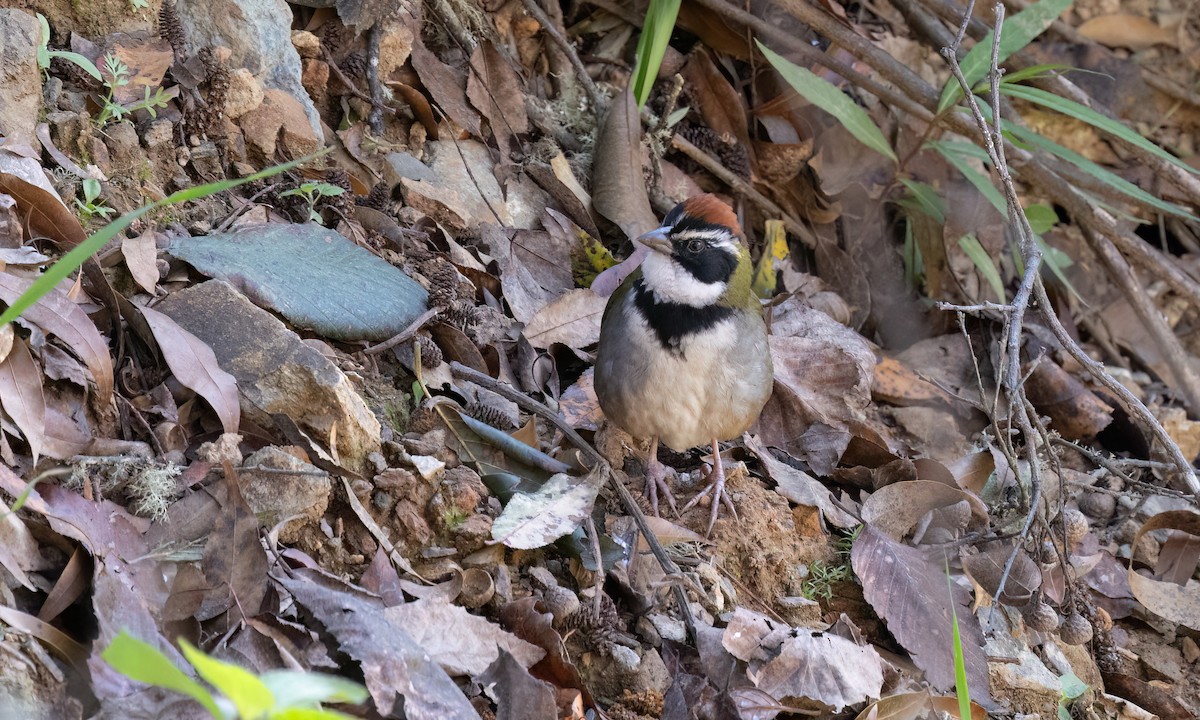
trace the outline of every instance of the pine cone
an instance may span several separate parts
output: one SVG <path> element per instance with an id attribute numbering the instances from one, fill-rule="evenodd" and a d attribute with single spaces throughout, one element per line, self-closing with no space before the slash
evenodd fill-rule
<path id="1" fill-rule="evenodd" d="M 170 44 L 176 61 L 180 61 L 184 58 L 185 38 L 184 30 L 174 3 L 169 1 L 163 4 L 160 10 L 158 18 L 158 30 L 159 36 Z"/>

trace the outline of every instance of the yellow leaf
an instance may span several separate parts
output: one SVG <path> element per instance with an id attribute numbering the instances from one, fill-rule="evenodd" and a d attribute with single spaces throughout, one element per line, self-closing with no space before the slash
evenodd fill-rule
<path id="1" fill-rule="evenodd" d="M 753 281 L 753 290 L 760 298 L 769 298 L 773 293 L 777 284 L 778 269 L 781 263 L 788 258 L 789 252 L 783 221 L 777 220 L 768 220 L 765 225 L 766 246 L 755 270 Z"/>

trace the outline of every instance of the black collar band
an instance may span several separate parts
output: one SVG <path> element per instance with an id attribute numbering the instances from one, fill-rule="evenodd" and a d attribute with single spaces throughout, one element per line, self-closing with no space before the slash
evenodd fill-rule
<path id="1" fill-rule="evenodd" d="M 687 337 L 711 328 L 733 315 L 734 309 L 716 304 L 699 307 L 679 303 L 659 301 L 653 292 L 645 287 L 644 279 L 638 279 L 634 286 L 634 301 L 636 307 L 646 319 L 664 348 L 678 355 L 682 355 L 682 343 Z"/>

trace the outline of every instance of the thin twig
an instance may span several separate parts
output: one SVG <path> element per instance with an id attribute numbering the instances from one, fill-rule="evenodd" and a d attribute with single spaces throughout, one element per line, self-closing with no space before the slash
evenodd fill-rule
<path id="1" fill-rule="evenodd" d="M 636 501 L 625 486 L 612 471 L 605 459 L 555 412 L 543 404 L 507 384 L 455 361 L 450 363 L 451 369 L 454 374 L 501 395 L 554 425 L 582 452 L 603 470 L 626 511 L 631 516 L 646 540 L 651 552 L 667 575 L 683 578 L 679 568 L 666 552 L 652 530 Z M 672 583 L 674 593 L 690 637 L 696 638 L 695 622 L 681 583 Z"/>
<path id="2" fill-rule="evenodd" d="M 574 47 L 559 30 L 556 25 L 539 5 L 537 0 L 523 0 L 524 6 L 566 56 L 574 69 L 590 100 L 594 111 L 598 116 L 602 113 L 607 104 L 604 97 L 590 76 Z"/>
<path id="3" fill-rule="evenodd" d="M 433 308 L 426 311 L 419 316 L 407 327 L 401 332 L 387 340 L 366 348 L 362 351 L 367 355 L 376 355 L 384 352 L 412 338 L 427 322 L 440 313 L 439 309 Z"/>
<path id="4" fill-rule="evenodd" d="M 811 231 L 746 181 L 722 165 L 720 161 L 712 157 L 676 133 L 672 140 L 672 147 L 685 154 L 730 187 L 736 193 L 743 196 L 756 205 L 769 216 L 781 219 L 786 229 L 810 248 L 815 248 L 818 240 Z"/>

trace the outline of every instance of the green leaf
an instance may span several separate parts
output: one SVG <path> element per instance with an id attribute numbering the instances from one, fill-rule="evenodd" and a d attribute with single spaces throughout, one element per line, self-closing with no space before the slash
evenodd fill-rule
<path id="1" fill-rule="evenodd" d="M 185 640 L 180 639 L 179 644 L 182 652 L 197 670 L 198 674 L 225 696 L 235 706 L 240 720 L 258 720 L 268 714 L 274 707 L 275 701 L 271 691 L 252 673 L 240 666 L 215 659 L 200 651 Z"/>
<path id="2" fill-rule="evenodd" d="M 964 720 L 970 720 L 972 716 L 970 695 L 960 631 L 948 567 L 947 568 L 946 576 L 951 599 L 950 605 L 952 612 L 952 645 L 955 675 L 955 687 L 959 708 L 959 719 Z"/>
<path id="3" fill-rule="evenodd" d="M 136 681 L 175 691 L 195 699 L 215 718 L 224 717 L 211 694 L 202 686 L 179 669 L 158 649 L 121 631 L 100 656 L 118 671 Z"/>
<path id="4" fill-rule="evenodd" d="M 47 52 L 50 57 L 60 57 L 76 64 L 95 79 L 102 82 L 102 76 L 100 71 L 91 60 L 81 54 L 69 51 L 56 50 Z"/>
<path id="5" fill-rule="evenodd" d="M 358 720 L 355 716 L 327 709 L 297 708 L 286 708 L 270 713 L 269 720 Z"/>
<path id="6" fill-rule="evenodd" d="M 1033 204 L 1024 208 L 1026 217 L 1033 232 L 1037 235 L 1041 235 L 1053 228 L 1058 222 L 1058 217 L 1055 211 L 1050 206 L 1042 204 Z"/>
<path id="7" fill-rule="evenodd" d="M 0 327 L 13 321 L 106 244 L 110 240 L 136 220 L 152 210 L 209 196 L 255 180 L 262 179 L 297 167 L 328 152 L 324 150 L 309 156 L 273 167 L 240 179 L 219 181 L 180 190 L 163 199 L 125 214 L 94 233 L 62 257 L 34 281 L 30 288 L 0 315 Z"/>
<path id="8" fill-rule="evenodd" d="M 1054 20 L 1070 6 L 1072 0 L 1040 0 L 1005 20 L 1000 42 L 998 62 L 1002 62 L 1027 45 L 1050 26 Z M 973 86 L 987 75 L 990 67 L 994 34 L 990 31 L 985 38 L 976 43 L 961 61 L 960 66 L 968 86 Z M 943 90 L 937 109 L 939 115 L 962 98 L 962 90 L 957 80 L 952 75 Z"/>
<path id="9" fill-rule="evenodd" d="M 1061 72 L 1075 70 L 1072 66 L 1060 64 L 1040 64 L 1005 73 L 1001 79 L 1001 83 L 1016 83 L 1031 79 L 1039 79 L 1054 76 Z"/>
<path id="10" fill-rule="evenodd" d="M 987 161 L 987 153 L 973 144 L 939 141 L 926 143 L 935 149 L 973 185 L 997 210 L 1003 217 L 1007 217 L 1008 213 L 1007 203 L 1003 195 L 995 186 L 990 178 L 977 170 L 966 161 L 970 158 L 979 156 L 974 153 L 962 151 L 964 147 L 979 151 L 982 155 L 982 160 Z"/>
<path id="11" fill-rule="evenodd" d="M 1085 157 L 1054 142 L 1037 133 L 1006 121 L 1004 125 L 1005 132 L 1026 144 L 1046 151 L 1072 164 L 1118 191 L 1166 213 L 1192 219 L 1197 219 L 1180 206 L 1167 202 L 1129 182 Z"/>
<path id="12" fill-rule="evenodd" d="M 1080 697 L 1087 691 L 1089 686 L 1071 671 L 1060 677 L 1061 691 L 1064 698 L 1068 700 L 1074 700 Z"/>
<path id="13" fill-rule="evenodd" d="M 945 223 L 945 204 L 934 188 L 926 183 L 901 177 L 900 181 L 911 193 L 910 198 L 902 199 L 899 204 L 910 209 L 918 210 L 939 223 Z"/>
<path id="14" fill-rule="evenodd" d="M 896 161 L 897 157 L 883 134 L 864 109 L 857 104 L 837 87 L 806 69 L 800 67 L 772 51 L 760 42 L 756 41 L 757 46 L 767 59 L 797 93 L 813 104 L 835 117 L 855 138 L 868 147 Z"/>
<path id="15" fill-rule="evenodd" d="M 1039 105 L 1072 117 L 1102 130 L 1192 173 L 1200 172 L 1122 123 L 1074 101 L 1037 88 L 1021 85 L 1006 85 L 1000 90 L 1003 94 Z"/>
<path id="16" fill-rule="evenodd" d="M 1001 302 L 1007 302 L 1003 282 L 993 260 L 972 233 L 960 238 L 958 243 L 960 247 L 972 261 L 988 283 Z"/>
<path id="17" fill-rule="evenodd" d="M 338 676 L 309 672 L 279 670 L 262 673 L 259 678 L 275 698 L 277 709 L 307 707 L 313 707 L 323 702 L 357 704 L 364 703 L 369 696 L 366 688 L 360 684 Z"/>
<path id="18" fill-rule="evenodd" d="M 674 28 L 681 0 L 650 0 L 637 49 L 637 60 L 632 81 L 634 94 L 639 110 L 643 107 L 648 99 Z"/>

